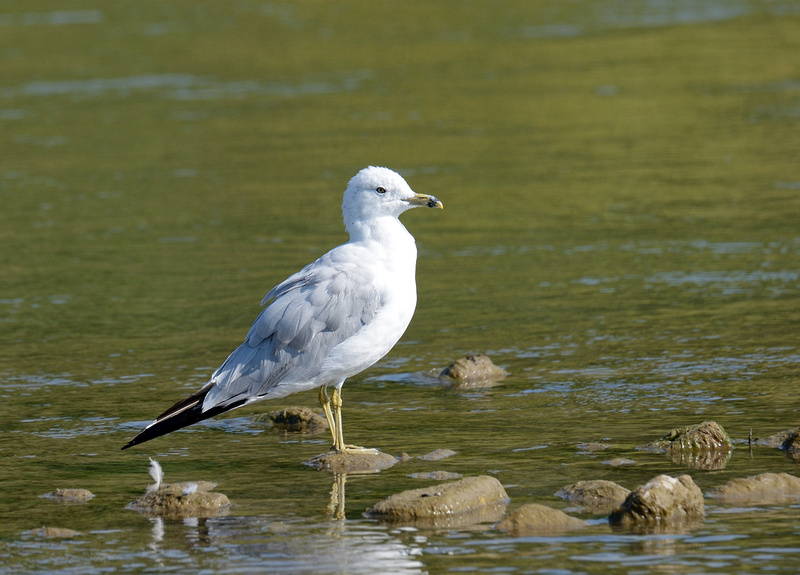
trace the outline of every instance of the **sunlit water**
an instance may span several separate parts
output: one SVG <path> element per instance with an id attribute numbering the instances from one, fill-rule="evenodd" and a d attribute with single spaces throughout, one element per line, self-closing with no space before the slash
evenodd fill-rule
<path id="1" fill-rule="evenodd" d="M 707 499 L 706 520 L 685 530 L 644 535 L 610 529 L 604 516 L 585 514 L 553 495 L 563 485 L 584 479 L 610 479 L 632 489 L 658 474 L 689 474 L 703 490 L 762 471 L 797 473 L 797 465 L 776 448 L 748 447 L 747 440 L 797 426 L 800 310 L 800 163 L 800 2 L 649 2 L 617 1 L 583 3 L 334 4 L 190 3 L 109 3 L 98 9 L 67 5 L 48 13 L 23 2 L 4 2 L 0 16 L 0 246 L 0 515 L 0 572 L 307 572 L 724 573 L 797 572 L 800 504 L 734 507 Z M 302 464 L 329 447 L 330 436 L 287 434 L 251 422 L 252 415 L 290 405 L 316 406 L 315 394 L 303 394 L 205 422 L 122 453 L 118 449 L 157 413 L 200 386 L 245 334 L 267 289 L 345 238 L 338 210 L 345 182 L 370 162 L 399 169 L 416 190 L 441 197 L 445 212 L 411 212 L 403 218 L 420 245 L 418 310 L 406 336 L 388 357 L 344 386 L 346 439 L 412 458 L 378 474 L 337 478 Z M 590 520 L 588 529 L 558 536 L 512 537 L 489 526 L 428 528 L 386 525 L 364 518 L 365 509 L 392 493 L 431 484 L 423 475 L 436 471 L 497 476 L 510 496 L 509 510 L 537 501 Z M 177 521 L 145 517 L 125 507 L 149 485 L 148 457 L 160 460 L 168 481 L 213 480 L 235 505 L 224 516 Z M 737 449 L 714 470 L 635 448 L 672 429 L 712 418 L 729 430 Z M 486 352 L 511 375 L 493 387 L 453 390 L 428 375 L 461 355 Z M 40 496 L 60 487 L 81 487 L 96 494 L 87 504 L 62 504 Z M 72 529 L 72 538 L 46 538 L 34 530 L 43 526 Z M 416 458 L 441 447 L 457 454 L 436 462 Z"/>

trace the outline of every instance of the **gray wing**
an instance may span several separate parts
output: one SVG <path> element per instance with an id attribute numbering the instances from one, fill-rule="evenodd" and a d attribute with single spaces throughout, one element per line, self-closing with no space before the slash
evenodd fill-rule
<path id="1" fill-rule="evenodd" d="M 215 406 L 231 404 L 245 400 L 249 402 L 271 396 L 279 397 L 300 389 L 291 389 L 291 383 L 303 384 L 319 375 L 323 363 L 333 349 L 372 321 L 380 305 L 380 295 L 376 289 L 373 274 L 358 264 L 337 262 L 336 266 L 327 265 L 324 256 L 269 291 L 261 304 L 273 300 L 255 320 L 242 345 L 233 352 L 211 378 L 213 385 L 203 403 L 203 412 Z M 285 389 L 276 389 L 283 384 Z"/>

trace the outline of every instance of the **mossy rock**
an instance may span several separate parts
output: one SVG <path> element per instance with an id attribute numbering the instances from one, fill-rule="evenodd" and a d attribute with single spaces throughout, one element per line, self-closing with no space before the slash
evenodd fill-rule
<path id="1" fill-rule="evenodd" d="M 706 421 L 701 424 L 673 429 L 662 438 L 639 447 L 638 449 L 646 451 L 663 452 L 680 450 L 681 451 L 727 451 L 732 449 L 732 442 L 722 426 L 713 421 Z"/>

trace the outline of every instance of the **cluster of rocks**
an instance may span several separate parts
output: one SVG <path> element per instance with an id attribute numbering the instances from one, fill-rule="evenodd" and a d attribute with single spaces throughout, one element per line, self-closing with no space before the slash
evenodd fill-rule
<path id="1" fill-rule="evenodd" d="M 586 527 L 589 523 L 555 508 L 535 503 L 523 505 L 511 513 L 506 513 L 510 500 L 502 484 L 494 477 L 483 475 L 462 478 L 459 473 L 440 471 L 413 473 L 409 477 L 451 482 L 402 492 L 391 496 L 367 509 L 366 515 L 384 522 L 439 527 L 454 527 L 480 524 L 516 535 L 552 534 Z M 704 517 L 704 496 L 689 474 L 675 476 L 659 475 L 631 490 L 609 480 L 580 481 L 562 488 L 554 495 L 571 503 L 577 511 L 597 515 L 606 515 L 611 526 L 636 532 L 667 532 L 684 530 L 700 523 Z M 150 473 L 157 482 L 128 507 L 145 514 L 173 518 L 214 516 L 225 512 L 231 504 L 224 494 L 212 491 L 215 484 L 205 481 L 164 484 L 160 466 L 152 459 Z M 659 439 L 637 447 L 638 451 L 667 454 L 676 464 L 704 470 L 720 470 L 728 463 L 734 444 L 723 428 L 715 422 L 707 421 L 700 424 L 674 429 Z M 734 479 L 707 492 L 707 497 L 726 504 L 751 505 L 793 502 L 800 498 L 800 478 L 784 473 L 764 473 L 756 476 Z M 332 471 L 339 479 L 350 473 L 376 472 L 414 458 L 404 453 L 397 457 L 374 450 L 340 453 L 324 453 L 305 463 L 317 469 Z M 487 356 L 470 355 L 431 375 L 454 387 L 488 386 L 506 377 L 507 371 L 495 366 Z M 291 407 L 255 418 L 254 422 L 290 433 L 317 433 L 327 428 L 326 420 L 309 408 Z M 750 439 L 750 444 L 781 449 L 794 460 L 800 462 L 800 427 L 757 440 Z M 85 503 L 95 496 L 84 489 L 58 489 L 43 496 L 65 503 Z M 452 450 L 438 449 L 416 458 L 426 461 L 437 461 L 456 454 Z M 78 532 L 42 527 L 36 534 L 49 537 L 70 537 Z M 609 447 L 601 443 L 581 443 L 577 448 L 585 453 L 601 452 Z M 634 464 L 630 459 L 615 459 L 603 462 L 613 466 Z"/>
<path id="2" fill-rule="evenodd" d="M 496 529 L 518 535 L 552 534 L 587 527 L 587 522 L 557 509 L 539 504 L 527 504 L 506 515 L 509 499 L 500 482 L 489 476 L 466 477 L 459 481 L 403 492 L 392 496 L 368 509 L 366 515 L 388 522 L 419 525 L 452 526 L 490 522 Z M 698 526 L 705 516 L 704 495 L 689 474 L 675 476 L 659 475 L 632 490 L 608 480 L 581 481 L 558 490 L 555 495 L 570 502 L 580 511 L 607 516 L 612 526 L 634 532 L 678 532 Z M 639 447 L 643 451 L 667 453 L 674 459 L 705 469 L 717 469 L 729 458 L 733 445 L 725 430 L 715 422 L 709 421 L 697 425 L 674 429 L 658 440 Z M 773 504 L 797 501 L 800 496 L 800 478 L 784 473 L 763 473 L 754 476 L 732 480 L 709 491 L 707 497 L 725 504 L 746 505 Z M 800 446 L 799 427 L 759 441 L 761 445 L 779 447 L 791 455 Z M 601 451 L 604 446 L 592 443 L 586 451 Z"/>

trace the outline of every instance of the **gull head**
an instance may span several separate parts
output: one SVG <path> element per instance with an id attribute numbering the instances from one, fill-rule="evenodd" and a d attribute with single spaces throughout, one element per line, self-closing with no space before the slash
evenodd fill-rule
<path id="1" fill-rule="evenodd" d="M 367 222 L 373 219 L 388 216 L 395 218 L 407 210 L 416 207 L 443 208 L 443 204 L 435 196 L 415 193 L 403 178 L 396 172 L 387 168 L 371 166 L 359 171 L 349 182 L 343 198 L 342 210 L 345 223 L 348 228 L 355 222 Z"/>

